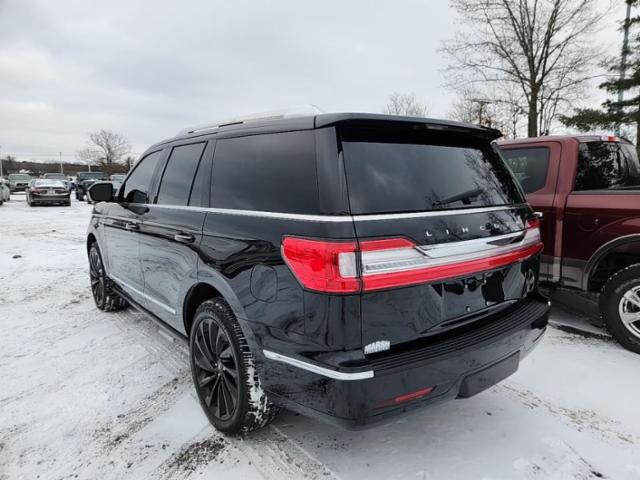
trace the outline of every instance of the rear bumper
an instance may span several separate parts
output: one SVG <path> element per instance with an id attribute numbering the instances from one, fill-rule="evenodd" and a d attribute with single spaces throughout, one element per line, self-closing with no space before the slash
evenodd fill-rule
<path id="1" fill-rule="evenodd" d="M 65 194 L 53 195 L 43 195 L 31 194 L 31 201 L 41 203 L 64 203 L 69 201 L 70 197 L 69 192 Z"/>
<path id="2" fill-rule="evenodd" d="M 455 336 L 405 351 L 380 354 L 368 360 L 368 364 L 355 369 L 336 369 L 325 364 L 309 361 L 301 357 L 293 358 L 265 351 L 266 370 L 269 372 L 265 384 L 273 401 L 288 409 L 351 429 L 382 421 L 408 411 L 450 399 L 469 397 L 499 382 L 517 370 L 519 361 L 531 351 L 541 338 L 547 326 L 549 308 L 547 300 L 540 296 L 523 302 L 489 323 Z M 431 393 L 415 396 L 410 395 L 431 388 Z M 398 404 L 393 400 L 402 397 Z"/>

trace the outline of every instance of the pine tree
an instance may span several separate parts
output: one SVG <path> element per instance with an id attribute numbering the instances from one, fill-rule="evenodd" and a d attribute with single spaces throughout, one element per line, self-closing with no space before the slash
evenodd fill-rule
<path id="1" fill-rule="evenodd" d="M 619 58 L 609 59 L 606 65 L 611 78 L 598 87 L 615 97 L 615 100 L 608 100 L 603 103 L 600 109 L 577 109 L 573 116 L 561 116 L 560 120 L 564 125 L 575 127 L 583 132 L 597 128 L 613 129 L 621 125 L 636 127 L 636 149 L 640 150 L 639 146 L 640 138 L 640 33 L 637 28 L 640 24 L 640 14 L 632 17 L 628 20 L 628 27 L 630 31 L 630 42 Z M 625 0 L 634 9 L 640 6 L 640 0 Z M 618 101 L 617 96 L 619 90 L 623 92 L 625 98 L 622 102 Z M 622 64 L 625 52 L 627 55 L 626 65 Z M 620 77 L 621 72 L 626 72 L 624 78 Z"/>

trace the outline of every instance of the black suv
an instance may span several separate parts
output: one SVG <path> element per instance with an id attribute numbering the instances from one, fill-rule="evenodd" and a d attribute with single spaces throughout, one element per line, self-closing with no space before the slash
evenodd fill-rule
<path id="1" fill-rule="evenodd" d="M 347 113 L 236 122 L 193 130 L 150 147 L 115 194 L 111 183 L 95 183 L 90 196 L 97 202 L 86 238 L 94 300 L 101 310 L 116 310 L 130 303 L 189 337 L 192 375 L 201 405 L 214 426 L 225 432 L 245 432 L 268 423 L 279 406 L 352 428 L 438 401 L 473 395 L 512 374 L 546 329 L 549 303 L 537 290 L 540 242 L 539 223 L 492 142 L 500 134 L 495 130 L 439 120 Z"/>

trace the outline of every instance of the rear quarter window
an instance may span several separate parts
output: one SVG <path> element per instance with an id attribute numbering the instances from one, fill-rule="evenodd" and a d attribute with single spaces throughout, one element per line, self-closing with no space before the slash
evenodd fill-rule
<path id="1" fill-rule="evenodd" d="M 501 151 L 503 157 L 522 187 L 525 193 L 530 193 L 535 192 L 541 189 L 545 186 L 549 165 L 549 149 L 545 147 L 539 147 L 537 148 L 507 149 Z"/>
<path id="2" fill-rule="evenodd" d="M 220 139 L 216 143 L 213 165 L 212 176 L 211 206 L 217 208 L 313 214 L 318 212 L 318 198 L 314 138 L 313 130 L 289 132 Z"/>

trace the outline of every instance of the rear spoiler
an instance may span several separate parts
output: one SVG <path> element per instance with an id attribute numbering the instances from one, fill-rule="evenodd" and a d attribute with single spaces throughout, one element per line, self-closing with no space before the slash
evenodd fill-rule
<path id="1" fill-rule="evenodd" d="M 439 130 L 443 131 L 464 133 L 485 138 L 490 141 L 495 140 L 503 136 L 499 130 L 472 124 L 436 119 L 379 114 L 357 113 L 337 113 L 333 114 L 320 114 L 315 117 L 315 128 L 319 128 L 341 124 L 381 126 L 386 123 L 389 127 L 403 127 L 423 128 L 427 130 Z"/>

